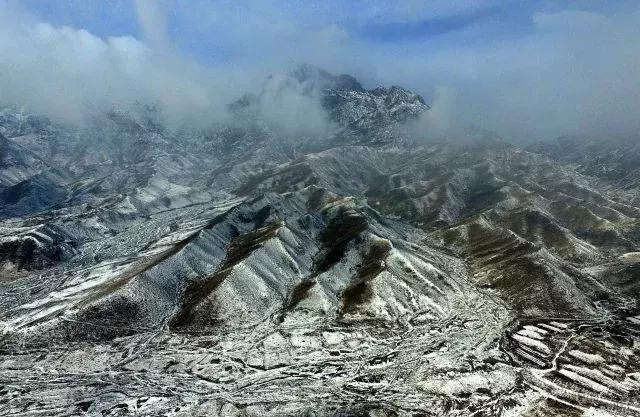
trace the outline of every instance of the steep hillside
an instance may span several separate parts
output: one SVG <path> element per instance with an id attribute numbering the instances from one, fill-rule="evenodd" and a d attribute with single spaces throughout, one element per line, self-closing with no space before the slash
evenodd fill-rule
<path id="1" fill-rule="evenodd" d="M 71 126 L 12 107 L 0 110 L 0 397 L 7 415 L 141 415 L 298 416 L 639 415 L 640 209 L 634 163 L 635 145 L 613 141 L 601 144 L 565 139 L 524 149 L 493 138 L 460 142 L 426 142 L 413 134 L 412 123 L 430 110 L 422 97 L 402 87 L 364 88 L 355 78 L 305 66 L 265 81 L 262 89 L 242 96 L 229 105 L 229 114 L 206 127 L 167 127 L 158 108 L 141 106 L 110 111 L 81 126 Z M 272 109 L 304 110 L 288 117 L 302 122 L 286 127 Z"/>

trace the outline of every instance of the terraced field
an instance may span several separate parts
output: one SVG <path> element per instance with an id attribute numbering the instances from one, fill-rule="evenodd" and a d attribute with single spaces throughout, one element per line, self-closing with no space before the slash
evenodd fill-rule
<path id="1" fill-rule="evenodd" d="M 412 124 L 430 109 L 419 95 L 399 87 L 364 89 L 355 79 L 304 67 L 282 79 L 267 79 L 264 90 L 246 95 L 229 106 L 229 120 L 203 129 L 188 126 L 176 131 L 161 124 L 152 108 L 108 112 L 87 126 L 70 126 L 9 107 L 0 110 L 0 414 L 10 416 L 317 416 L 411 416 L 600 417 L 640 415 L 640 209 L 634 171 L 623 175 L 630 162 L 604 150 L 597 152 L 614 170 L 599 170 L 587 151 L 577 146 L 581 164 L 558 155 L 556 146 L 522 148 L 491 137 L 454 143 L 417 141 Z M 261 108 L 290 89 L 317 97 L 332 125 L 322 135 L 295 137 L 271 124 Z"/>

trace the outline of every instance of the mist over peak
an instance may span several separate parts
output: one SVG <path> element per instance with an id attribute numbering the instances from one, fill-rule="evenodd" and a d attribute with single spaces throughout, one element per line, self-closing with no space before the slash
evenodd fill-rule
<path id="1" fill-rule="evenodd" d="M 209 0 L 0 0 L 0 415 L 50 416 L 377 417 L 472 416 L 627 417 L 640 415 L 640 126 L 640 43 L 640 5 L 633 1 L 373 0 L 367 1 Z"/>
<path id="2" fill-rule="evenodd" d="M 288 72 L 288 76 L 305 85 L 307 89 L 316 90 L 331 89 L 336 90 L 359 91 L 364 91 L 362 85 L 351 75 L 347 74 L 333 75 L 321 68 L 308 64 L 301 64 Z"/>
<path id="3" fill-rule="evenodd" d="M 640 93 L 640 81 L 634 68 L 640 53 L 635 41 L 640 13 L 635 3 L 622 1 L 608 7 L 591 5 L 546 5 L 541 2 L 504 6 L 500 14 L 494 4 L 452 7 L 442 5 L 418 6 L 405 4 L 395 7 L 379 4 L 360 10 L 362 18 L 354 19 L 351 6 L 331 4 L 314 9 L 276 3 L 250 7 L 246 4 L 209 6 L 206 1 L 194 1 L 188 6 L 175 3 L 121 2 L 102 11 L 122 27 L 108 27 L 89 10 L 75 14 L 56 13 L 58 5 L 52 5 L 48 16 L 34 3 L 9 1 L 0 14 L 0 79 L 2 104 L 28 105 L 33 111 L 75 122 L 85 121 L 91 113 L 117 106 L 128 106 L 137 101 L 159 106 L 172 125 L 208 123 L 227 118 L 227 106 L 245 92 L 259 93 L 268 74 L 288 74 L 314 90 L 315 84 L 359 91 L 381 85 L 400 85 L 418 93 L 432 106 L 429 135 L 439 137 L 473 135 L 475 131 L 492 131 L 514 142 L 530 142 L 569 134 L 626 136 L 639 130 L 635 99 Z M 279 105 L 298 107 L 294 102 Z M 296 62 L 310 63 L 298 68 Z"/>

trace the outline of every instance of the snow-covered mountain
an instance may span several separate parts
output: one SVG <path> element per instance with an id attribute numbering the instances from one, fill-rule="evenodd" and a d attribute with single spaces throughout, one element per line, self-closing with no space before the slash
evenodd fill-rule
<path id="1" fill-rule="evenodd" d="M 0 110 L 0 324 L 1 328 L 0 399 L 9 415 L 271 415 L 412 416 L 437 415 L 638 415 L 640 411 L 640 208 L 632 158 L 638 146 L 611 141 L 599 146 L 564 139 L 523 149 L 495 138 L 457 143 L 419 141 L 410 126 L 430 109 L 421 96 L 398 86 L 367 90 L 354 78 L 303 66 L 286 75 L 266 80 L 261 90 L 243 95 L 229 106 L 229 116 L 205 128 L 166 128 L 158 109 L 142 106 L 111 111 L 82 126 L 71 126 L 9 106 Z"/>

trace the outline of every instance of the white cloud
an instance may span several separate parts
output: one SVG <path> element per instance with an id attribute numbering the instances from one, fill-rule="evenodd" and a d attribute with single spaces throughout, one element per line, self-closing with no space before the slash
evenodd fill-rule
<path id="1" fill-rule="evenodd" d="M 234 84 L 241 81 L 227 73 L 222 74 L 212 69 L 206 69 L 186 59 L 157 50 L 130 36 L 101 39 L 84 30 L 67 27 L 55 27 L 49 24 L 30 21 L 12 21 L 8 15 L 0 19 L 0 102 L 28 106 L 35 111 L 63 118 L 69 121 L 81 121 L 97 110 L 102 110 L 116 106 L 127 106 L 135 102 L 158 104 L 165 109 L 166 116 L 175 121 L 201 118 L 223 114 L 222 110 L 241 87 Z"/>
<path id="2" fill-rule="evenodd" d="M 135 0 L 135 6 L 139 24 L 147 40 L 153 45 L 157 47 L 166 47 L 168 43 L 167 30 L 167 16 L 166 9 L 167 5 L 160 1 Z"/>
<path id="3" fill-rule="evenodd" d="M 261 92 L 259 111 L 263 119 L 290 138 L 323 136 L 329 133 L 332 126 L 328 119 L 328 115 L 321 106 L 319 90 L 305 91 L 310 89 L 307 84 L 294 82 L 290 79 L 281 75 L 277 75 L 272 77 L 265 83 Z"/>
<path id="4" fill-rule="evenodd" d="M 434 100 L 433 111 L 438 112 L 437 94 L 432 93 L 446 87 L 456 91 L 455 102 L 447 101 L 447 119 L 455 121 L 456 132 L 469 126 L 497 132 L 506 139 L 527 141 L 545 139 L 565 134 L 580 134 L 601 136 L 624 135 L 638 136 L 640 129 L 640 108 L 636 103 L 640 93 L 640 74 L 637 70 L 640 58 L 640 13 L 606 15 L 602 13 L 565 11 L 550 14 L 537 13 L 532 17 L 534 25 L 530 32 L 515 37 L 486 44 L 457 45 L 437 50 L 425 55 L 412 54 L 402 57 L 392 53 L 392 57 L 377 66 L 387 70 L 380 76 L 387 80 L 396 77 L 411 87 L 426 92 L 429 100 Z M 480 27 L 471 32 L 480 36 L 484 28 Z"/>
<path id="5" fill-rule="evenodd" d="M 258 91 L 266 75 L 287 70 L 304 61 L 337 72 L 353 73 L 369 86 L 376 84 L 400 84 L 422 93 L 433 106 L 425 124 L 440 136 L 459 136 L 470 126 L 497 132 L 508 139 L 525 140 L 541 139 L 569 133 L 604 134 L 637 134 L 640 130 L 640 109 L 635 102 L 640 95 L 640 76 L 636 69 L 640 62 L 640 7 L 620 14 L 577 10 L 531 14 L 531 25 L 509 36 L 484 39 L 493 22 L 479 22 L 455 32 L 454 37 L 438 37 L 405 43 L 381 42 L 359 38 L 331 17 L 333 13 L 306 12 L 305 18 L 275 2 L 221 2 L 216 6 L 194 0 L 171 16 L 192 30 L 188 42 L 210 41 L 224 49 L 224 57 L 205 67 L 175 52 L 178 41 L 167 38 L 167 2 L 153 8 L 147 2 L 137 1 L 138 18 L 146 40 L 129 37 L 100 38 L 82 30 L 40 23 L 6 12 L 0 14 L 0 101 L 31 105 L 35 110 L 79 120 L 92 110 L 137 101 L 160 104 L 174 120 L 207 120 L 223 115 L 226 104 L 247 91 Z M 361 19 L 392 22 L 449 16 L 483 9 L 488 3 L 470 0 L 462 2 L 403 2 L 392 5 L 381 1 L 363 9 Z M 273 117 L 303 105 L 289 98 L 270 110 Z M 317 22 L 308 15 L 323 14 Z M 345 10 L 335 12 L 343 19 Z"/>

